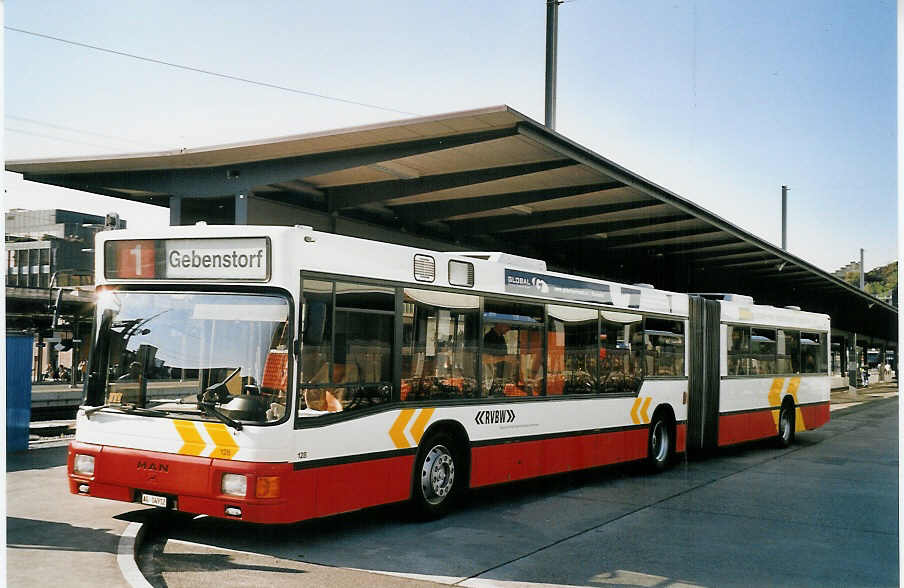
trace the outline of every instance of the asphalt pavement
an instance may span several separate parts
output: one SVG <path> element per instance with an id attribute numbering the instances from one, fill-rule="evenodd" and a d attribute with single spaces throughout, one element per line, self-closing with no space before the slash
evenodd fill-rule
<path id="1" fill-rule="evenodd" d="M 329 586 L 453 584 L 469 586 L 559 585 L 708 586 L 890 586 L 898 584 L 898 402 L 893 387 L 876 385 L 846 397 L 833 395 L 832 422 L 819 430 L 799 434 L 797 444 L 783 451 L 760 442 L 721 450 L 706 459 L 686 460 L 659 476 L 647 476 L 632 464 L 472 492 L 457 510 L 439 522 L 413 522 L 401 506 L 384 507 L 295 525 L 269 527 L 177 516 L 131 504 L 72 496 L 66 491 L 65 447 L 48 447 L 8 456 L 8 585 L 128 586 L 116 558 L 121 535 L 131 521 L 143 522 L 148 532 L 137 559 L 142 572 L 153 586 Z"/>

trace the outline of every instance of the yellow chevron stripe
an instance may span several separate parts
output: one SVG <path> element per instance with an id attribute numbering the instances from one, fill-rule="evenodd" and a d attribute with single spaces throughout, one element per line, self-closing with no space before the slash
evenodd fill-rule
<path id="1" fill-rule="evenodd" d="M 648 413 L 649 406 L 653 397 L 646 397 L 641 407 L 640 412 L 644 423 L 650 423 L 650 417 Z"/>
<path id="2" fill-rule="evenodd" d="M 770 406 L 775 407 L 771 412 L 776 427 L 776 431 L 778 431 L 778 426 L 781 401 L 781 394 L 784 383 L 784 378 L 774 378 L 768 394 L 768 401 Z"/>
<path id="3" fill-rule="evenodd" d="M 390 428 L 388 434 L 398 449 L 410 447 L 410 444 L 404 433 L 405 428 L 412 417 L 415 411 L 414 409 L 406 409 L 401 411 L 401 412 Z"/>
<path id="4" fill-rule="evenodd" d="M 801 409 L 797 407 L 798 403 L 797 392 L 801 381 L 801 377 L 791 378 L 788 388 L 788 392 L 792 397 L 796 406 L 795 417 L 795 432 L 805 431 L 806 429 Z"/>
<path id="5" fill-rule="evenodd" d="M 194 422 L 179 420 L 174 420 L 173 423 L 177 432 L 184 443 L 177 453 L 185 455 L 199 456 L 205 450 L 206 445 L 196 427 Z"/>
<path id="6" fill-rule="evenodd" d="M 415 421 L 410 430 L 411 435 L 415 442 L 415 443 L 419 443 L 423 435 L 427 425 L 435 410 L 434 408 L 428 408 L 422 410 L 420 414 Z"/>
<path id="7" fill-rule="evenodd" d="M 210 452 L 209 457 L 223 459 L 232 459 L 238 451 L 239 447 L 227 429 L 225 424 L 219 423 L 204 423 L 205 429 L 215 444 L 215 448 Z"/>
<path id="8" fill-rule="evenodd" d="M 641 423 L 637 410 L 643 400 L 639 397 L 634 400 L 630 413 L 632 421 L 635 425 Z"/>

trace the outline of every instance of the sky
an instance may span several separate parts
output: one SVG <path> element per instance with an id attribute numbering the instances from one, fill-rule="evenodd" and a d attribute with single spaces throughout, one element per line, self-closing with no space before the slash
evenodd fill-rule
<path id="1" fill-rule="evenodd" d="M 4 20 L 4 152 L 7 160 L 144 152 L 254 140 L 506 104 L 537 121 L 544 121 L 545 0 L 329 1 L 64 1 L 6 0 Z M 867 270 L 897 259 L 896 8 L 894 1 L 683 1 L 569 0 L 559 7 L 557 132 L 778 246 L 781 241 L 781 185 L 790 186 L 788 251 L 830 272 L 857 258 L 864 247 Z M 167 226 L 168 210 L 25 182 L 19 176 L 5 171 L 5 208 L 69 208 L 99 214 L 116 210 L 133 226 Z M 11 30 L 16 29 L 289 88 L 295 92 L 215 77 Z"/>

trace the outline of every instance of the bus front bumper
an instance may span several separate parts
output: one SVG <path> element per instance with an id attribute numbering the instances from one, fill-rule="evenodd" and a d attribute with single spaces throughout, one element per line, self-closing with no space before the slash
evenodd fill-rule
<path id="1" fill-rule="evenodd" d="M 69 446 L 67 467 L 70 492 L 74 494 L 145 504 L 178 511 L 257 523 L 281 523 L 292 522 L 287 498 L 293 465 L 286 463 L 252 463 L 90 444 L 73 441 Z M 244 495 L 240 495 L 242 480 L 245 486 Z M 223 484 L 226 476 L 230 484 Z"/>

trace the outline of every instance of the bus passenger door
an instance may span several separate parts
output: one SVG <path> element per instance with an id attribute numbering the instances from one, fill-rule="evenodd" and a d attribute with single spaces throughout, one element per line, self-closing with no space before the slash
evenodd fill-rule
<path id="1" fill-rule="evenodd" d="M 720 305 L 718 301 L 708 300 L 698 296 L 691 296 L 689 300 L 689 320 L 688 421 L 687 446 L 690 451 L 717 447 L 718 440 L 719 394 L 720 382 L 720 363 L 719 359 L 720 347 L 719 329 L 720 323 Z"/>

